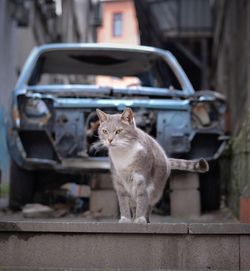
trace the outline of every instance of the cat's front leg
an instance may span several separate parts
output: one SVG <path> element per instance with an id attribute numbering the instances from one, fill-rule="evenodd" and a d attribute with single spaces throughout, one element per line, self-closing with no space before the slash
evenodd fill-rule
<path id="1" fill-rule="evenodd" d="M 129 196 L 122 183 L 122 181 L 121 177 L 117 175 L 114 169 L 113 164 L 111 164 L 112 174 L 113 179 L 113 183 L 118 199 L 119 206 L 120 212 L 120 216 L 119 223 L 132 223 L 131 213 L 130 208 L 130 200 Z"/>
<path id="2" fill-rule="evenodd" d="M 124 192 L 122 187 L 120 187 L 117 189 L 118 203 L 119 201 L 120 213 L 121 217 L 120 218 L 119 223 L 130 223 L 132 222 L 131 213 L 130 209 L 129 198 L 128 194 L 125 191 Z"/>
<path id="3" fill-rule="evenodd" d="M 147 217 L 148 203 L 148 197 L 146 189 L 146 182 L 144 176 L 140 174 L 136 173 L 135 173 L 133 177 L 133 181 L 135 186 L 136 192 L 136 216 L 134 222 L 135 223 L 146 224 L 147 222 L 146 215 Z"/>

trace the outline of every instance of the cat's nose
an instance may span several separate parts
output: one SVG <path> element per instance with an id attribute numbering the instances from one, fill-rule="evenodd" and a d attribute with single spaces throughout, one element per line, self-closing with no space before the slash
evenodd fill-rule
<path id="1" fill-rule="evenodd" d="M 108 138 L 108 142 L 111 144 L 113 140 L 113 138 Z"/>

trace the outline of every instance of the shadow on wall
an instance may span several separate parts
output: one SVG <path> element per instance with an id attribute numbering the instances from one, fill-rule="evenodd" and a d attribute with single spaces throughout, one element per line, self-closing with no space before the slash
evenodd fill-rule
<path id="1" fill-rule="evenodd" d="M 7 184 L 9 181 L 9 155 L 7 146 L 6 141 L 6 126 L 4 118 L 4 113 L 2 109 L 0 109 L 0 161 L 1 179 L 1 184 Z"/>

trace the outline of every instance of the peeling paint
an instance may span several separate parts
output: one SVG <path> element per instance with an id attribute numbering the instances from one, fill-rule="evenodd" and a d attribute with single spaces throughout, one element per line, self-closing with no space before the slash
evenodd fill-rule
<path id="1" fill-rule="evenodd" d="M 9 155 L 6 142 L 6 128 L 4 120 L 4 115 L 2 110 L 0 108 L 0 169 L 2 172 L 2 176 L 0 182 L 0 183 L 4 183 L 8 182 L 9 178 L 8 179 L 9 173 Z"/>

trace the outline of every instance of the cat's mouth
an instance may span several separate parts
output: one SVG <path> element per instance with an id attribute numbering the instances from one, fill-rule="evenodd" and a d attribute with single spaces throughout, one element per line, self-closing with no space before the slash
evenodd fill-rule
<path id="1" fill-rule="evenodd" d="M 105 141 L 106 144 L 104 144 L 108 147 L 115 147 L 116 145 L 112 140 L 111 142 L 108 140 Z"/>
<path id="2" fill-rule="evenodd" d="M 117 146 L 113 143 L 110 143 L 109 142 L 108 147 L 114 147 Z"/>

